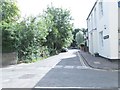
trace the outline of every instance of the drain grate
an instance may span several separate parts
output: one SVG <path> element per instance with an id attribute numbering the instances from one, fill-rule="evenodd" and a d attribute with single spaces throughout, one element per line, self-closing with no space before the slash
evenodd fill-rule
<path id="1" fill-rule="evenodd" d="M 18 78 L 21 79 L 27 79 L 32 78 L 36 75 L 34 74 L 24 74 L 26 75 L 22 75 L 22 76 Z"/>

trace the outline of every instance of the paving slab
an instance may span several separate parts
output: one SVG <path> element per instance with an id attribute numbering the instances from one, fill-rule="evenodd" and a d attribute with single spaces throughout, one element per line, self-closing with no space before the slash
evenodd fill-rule
<path id="1" fill-rule="evenodd" d="M 116 61 L 111 61 L 105 58 L 101 57 L 96 57 L 87 52 L 81 51 L 79 51 L 79 53 L 82 58 L 87 65 L 93 68 L 101 69 L 110 70 L 116 70 L 120 69 L 119 66 L 120 62 L 119 62 L 115 60 Z"/>

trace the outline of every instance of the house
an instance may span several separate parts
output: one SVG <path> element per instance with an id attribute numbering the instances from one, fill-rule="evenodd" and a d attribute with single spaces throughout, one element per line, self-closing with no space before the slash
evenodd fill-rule
<path id="1" fill-rule="evenodd" d="M 97 0 L 94 5 L 89 14 L 87 18 L 88 37 L 88 40 L 89 52 L 94 55 L 97 53 L 101 56 L 109 59 L 120 59 L 120 1 L 116 0 Z"/>

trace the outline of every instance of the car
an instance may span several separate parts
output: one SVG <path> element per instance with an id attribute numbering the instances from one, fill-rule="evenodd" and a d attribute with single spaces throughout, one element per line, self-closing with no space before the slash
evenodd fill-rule
<path id="1" fill-rule="evenodd" d="M 61 52 L 68 52 L 68 49 L 67 48 L 63 48 L 62 47 Z"/>

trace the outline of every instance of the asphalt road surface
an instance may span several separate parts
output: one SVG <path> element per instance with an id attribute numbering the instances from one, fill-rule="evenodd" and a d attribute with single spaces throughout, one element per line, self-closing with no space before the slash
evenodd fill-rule
<path id="1" fill-rule="evenodd" d="M 76 54 L 78 53 L 74 53 L 75 56 L 73 57 L 71 57 L 63 59 L 53 68 L 36 84 L 34 88 L 39 88 L 43 89 L 46 88 L 50 88 L 48 89 L 52 88 L 51 90 L 53 90 L 53 88 L 58 88 L 65 89 L 65 88 L 69 90 L 72 89 L 80 89 L 85 90 L 89 89 L 92 90 L 96 89 L 109 90 L 117 90 L 118 84 L 118 72 L 116 71 L 111 71 L 103 70 L 91 69 L 93 68 L 83 66 L 81 61 L 78 55 Z"/>

